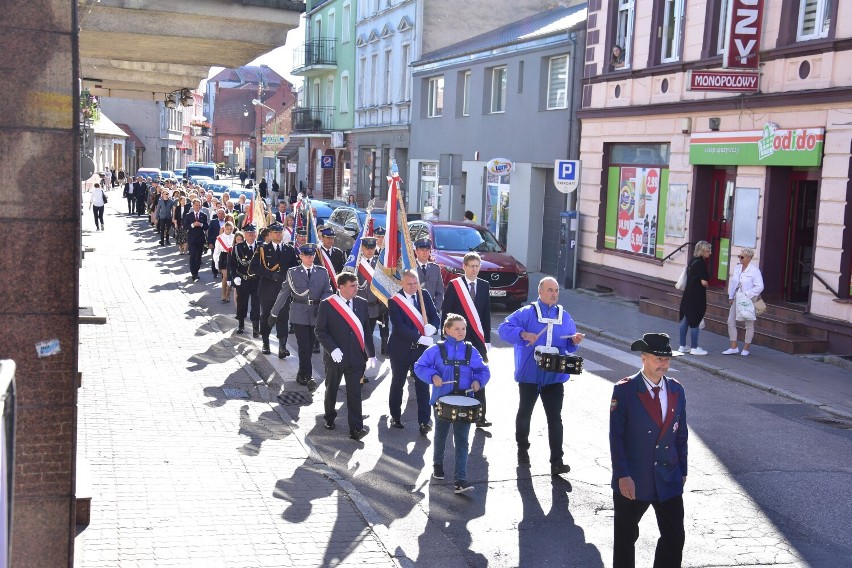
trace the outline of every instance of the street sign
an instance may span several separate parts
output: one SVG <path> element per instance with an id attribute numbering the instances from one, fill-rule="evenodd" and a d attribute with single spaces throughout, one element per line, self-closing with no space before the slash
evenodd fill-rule
<path id="1" fill-rule="evenodd" d="M 264 134 L 262 138 L 262 145 L 284 145 L 288 142 L 288 138 L 284 135 L 274 134 Z"/>
<path id="2" fill-rule="evenodd" d="M 334 169 L 334 155 L 322 155 L 321 158 L 321 169 Z"/>
<path id="3" fill-rule="evenodd" d="M 579 185 L 581 164 L 581 160 L 556 160 L 554 170 L 554 184 L 559 192 L 566 193 L 570 193 L 577 189 Z"/>

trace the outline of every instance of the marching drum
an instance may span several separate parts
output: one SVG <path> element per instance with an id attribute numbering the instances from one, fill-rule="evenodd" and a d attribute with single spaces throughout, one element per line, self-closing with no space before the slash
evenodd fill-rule
<path id="1" fill-rule="evenodd" d="M 567 374 L 581 374 L 583 370 L 583 358 L 578 356 L 568 355 L 563 355 L 556 353 L 535 352 L 535 359 L 539 368 L 546 371 Z"/>
<path id="2" fill-rule="evenodd" d="M 436 412 L 439 417 L 454 422 L 476 422 L 480 420 L 482 412 L 481 406 L 479 401 L 470 397 L 458 395 L 446 395 L 441 397 L 436 401 L 435 406 Z"/>

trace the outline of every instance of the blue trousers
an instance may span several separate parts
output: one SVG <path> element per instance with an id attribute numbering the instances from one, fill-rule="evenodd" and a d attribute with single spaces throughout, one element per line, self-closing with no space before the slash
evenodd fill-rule
<path id="1" fill-rule="evenodd" d="M 450 429 L 452 426 L 455 449 L 455 481 L 466 481 L 468 455 L 469 447 L 468 439 L 471 426 L 470 422 L 454 422 L 438 417 L 437 412 L 435 415 L 435 425 L 433 447 L 433 464 L 443 466 L 446 441 L 448 437 Z"/>
<path id="2" fill-rule="evenodd" d="M 680 346 L 687 346 L 686 340 L 687 330 L 689 328 L 690 336 L 690 347 L 694 348 L 698 346 L 699 326 L 691 329 L 685 316 L 681 321 L 679 330 L 680 340 Z"/>

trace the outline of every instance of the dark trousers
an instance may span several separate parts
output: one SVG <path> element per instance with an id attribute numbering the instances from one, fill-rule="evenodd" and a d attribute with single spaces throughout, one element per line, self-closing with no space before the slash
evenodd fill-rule
<path id="1" fill-rule="evenodd" d="M 94 219 L 96 227 L 103 227 L 104 223 L 104 219 L 103 218 L 104 214 L 105 206 L 97 206 L 93 205 L 92 207 Z"/>
<path id="2" fill-rule="evenodd" d="M 126 196 L 128 207 L 128 214 L 132 214 L 134 211 L 135 207 L 134 206 L 136 201 L 134 196 Z"/>
<path id="3" fill-rule="evenodd" d="M 299 366 L 297 377 L 308 379 L 312 377 L 312 364 L 311 360 L 312 354 L 313 344 L 315 340 L 314 326 L 301 324 L 294 324 L 293 327 L 297 342 Z M 347 380 L 347 386 L 350 381 Z"/>
<path id="4" fill-rule="evenodd" d="M 326 352 L 324 356 L 326 390 L 324 403 L 325 413 L 324 417 L 327 422 L 333 422 L 337 416 L 336 405 L 336 399 L 341 380 L 345 377 L 347 415 L 350 432 L 355 432 L 363 429 L 362 405 L 360 379 L 364 374 L 366 367 L 365 362 L 361 361 L 359 365 L 353 362 L 342 361 L 339 365 L 331 359 L 330 354 Z"/>
<path id="5" fill-rule="evenodd" d="M 377 321 L 381 322 L 380 331 L 380 338 L 386 342 L 389 336 L 389 313 L 387 309 L 388 308 L 380 307 L 380 313 Z"/>
<path id="6" fill-rule="evenodd" d="M 369 342 L 373 343 L 373 335 L 379 318 L 368 318 L 367 327 L 365 330 L 365 341 L 369 341 Z"/>
<path id="7" fill-rule="evenodd" d="M 480 402 L 481 412 L 481 420 L 486 421 L 486 395 L 484 387 L 474 393 L 474 398 Z M 487 350 L 484 344 L 481 343 L 477 337 L 472 343 L 482 357 L 484 362 L 488 364 L 488 357 Z"/>
<path id="8" fill-rule="evenodd" d="M 136 204 L 136 216 L 140 216 L 146 213 L 146 203 L 145 199 L 137 199 Z"/>
<path id="9" fill-rule="evenodd" d="M 258 283 L 256 279 L 247 280 L 243 278 L 241 286 L 236 287 L 237 296 L 236 301 L 236 316 L 239 321 L 243 322 L 249 312 L 248 304 L 251 303 L 250 319 L 253 324 L 259 323 L 260 311 L 258 292 Z"/>
<path id="10" fill-rule="evenodd" d="M 172 222 L 171 218 L 158 218 L 158 223 L 157 230 L 159 235 L 159 239 L 161 243 L 168 241 L 169 237 L 169 232 Z"/>
<path id="11" fill-rule="evenodd" d="M 526 383 L 519 383 L 519 406 L 516 418 L 516 440 L 519 450 L 528 450 L 530 446 L 529 440 L 530 422 L 536 401 L 540 396 L 547 420 L 550 451 L 550 463 L 562 465 L 563 461 L 563 427 L 561 418 L 564 390 L 563 382 L 544 386 L 539 393 L 538 384 Z"/>
<path id="12" fill-rule="evenodd" d="M 260 330 L 263 337 L 268 339 L 271 331 L 268 320 L 273 306 L 281 289 L 281 283 L 263 277 L 258 284 L 258 295 L 260 310 Z M 289 305 L 283 308 L 279 314 L 275 314 L 277 318 L 276 326 L 276 335 L 280 340 L 287 337 L 287 333 L 289 317 Z"/>
<path id="13" fill-rule="evenodd" d="M 655 552 L 654 568 L 677 568 L 681 566 L 683 548 L 685 540 L 683 498 L 679 496 L 663 502 L 646 502 L 628 499 L 615 490 L 613 494 L 614 508 L 614 537 L 613 568 L 635 568 L 635 543 L 639 536 L 639 522 L 649 507 L 653 505 L 660 533 Z"/>
<path id="14" fill-rule="evenodd" d="M 201 267 L 201 262 L 205 247 L 205 243 L 202 241 L 188 241 L 189 254 L 190 270 L 193 277 L 197 277 Z"/>
<path id="15" fill-rule="evenodd" d="M 423 348 L 418 348 L 408 357 L 390 357 L 392 377 L 389 398 L 389 407 L 391 418 L 395 420 L 401 420 L 401 411 L 403 391 L 409 372 L 413 373 L 413 365 L 419 355 L 423 352 Z M 426 383 L 415 378 L 414 380 L 418 419 L 418 424 L 430 424 L 430 407 L 429 402 L 430 398 L 429 387 Z"/>

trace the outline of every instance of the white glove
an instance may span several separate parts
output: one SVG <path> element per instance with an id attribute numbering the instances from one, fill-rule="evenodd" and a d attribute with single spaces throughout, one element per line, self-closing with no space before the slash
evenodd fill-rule
<path id="1" fill-rule="evenodd" d="M 430 336 L 434 335 L 438 332 L 437 331 L 436 327 L 432 325 L 427 323 L 424 327 L 424 332 L 426 336 Z"/>
<path id="2" fill-rule="evenodd" d="M 421 336 L 418 340 L 417 344 L 418 343 L 427 347 L 434 345 L 434 341 L 435 340 L 430 337 L 425 336 Z"/>
<path id="3" fill-rule="evenodd" d="M 491 351 L 492 347 L 492 344 L 490 343 L 486 343 L 485 345 L 487 353 Z"/>
<path id="4" fill-rule="evenodd" d="M 339 363 L 343 360 L 343 355 L 342 351 L 338 348 L 337 348 L 331 352 L 330 355 L 332 359 L 335 363 Z"/>
<path id="5" fill-rule="evenodd" d="M 234 285 L 239 286 L 240 286 L 242 281 L 240 277 L 238 276 L 233 279 Z"/>
<path id="6" fill-rule="evenodd" d="M 370 369 L 376 368 L 378 366 L 378 362 L 376 357 L 372 357 L 368 359 L 366 367 Z"/>

